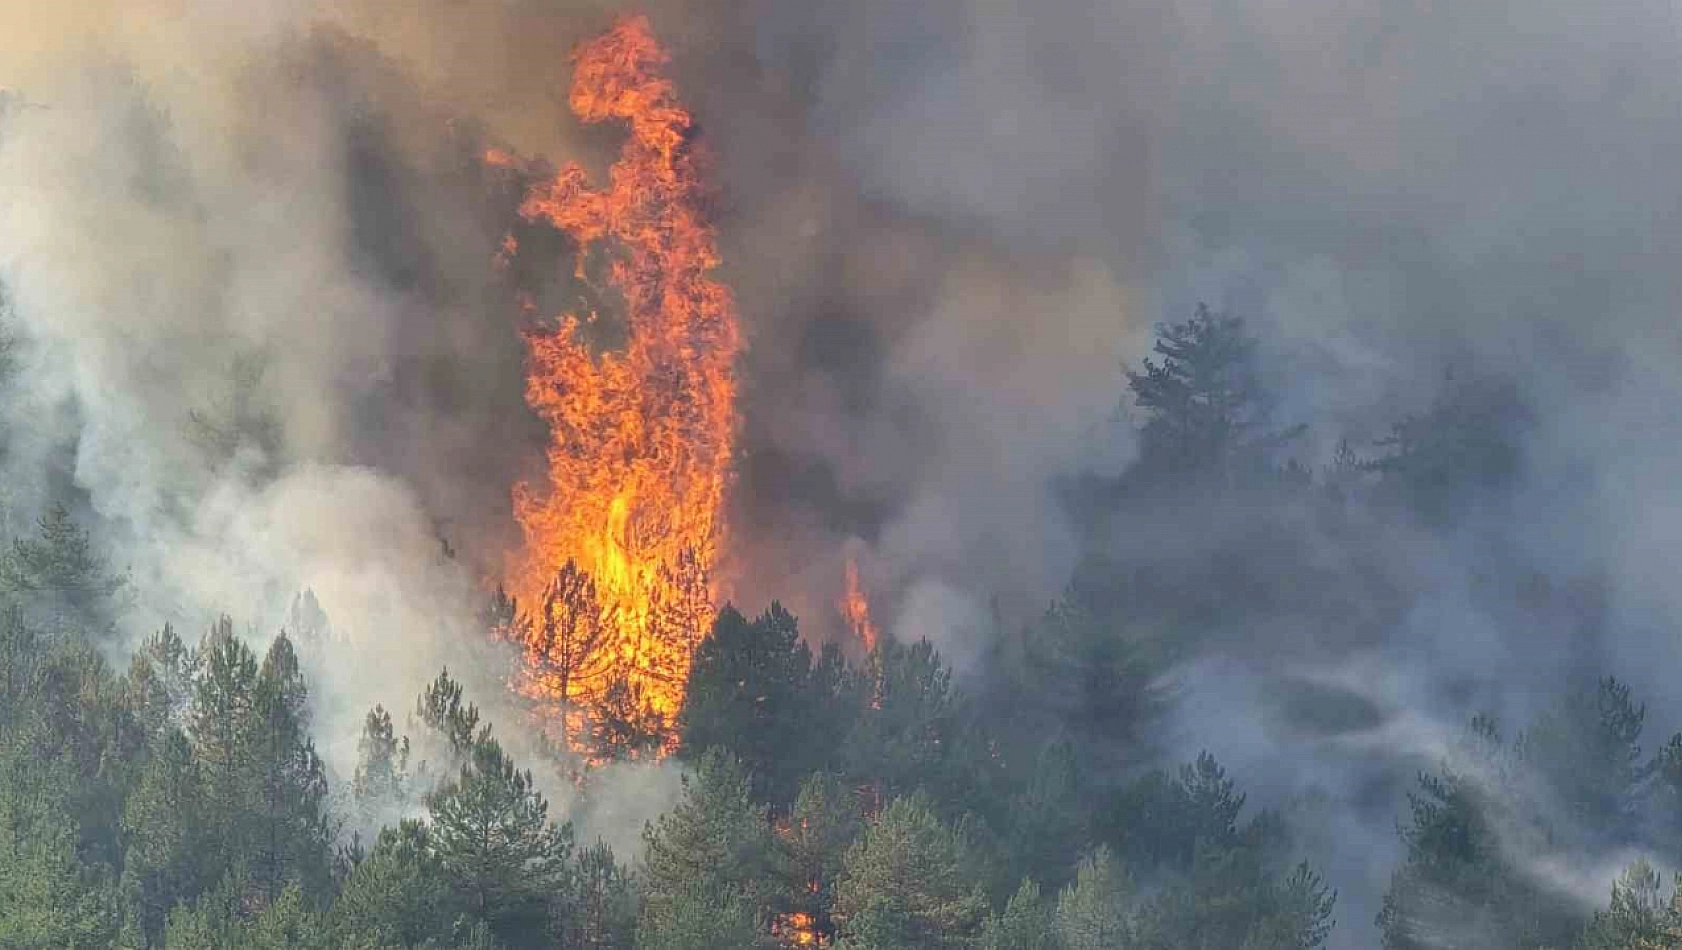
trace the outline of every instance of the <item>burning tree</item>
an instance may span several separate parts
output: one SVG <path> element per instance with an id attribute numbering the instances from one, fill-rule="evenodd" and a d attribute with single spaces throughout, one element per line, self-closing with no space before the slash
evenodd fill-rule
<path id="1" fill-rule="evenodd" d="M 856 636 L 866 653 L 873 651 L 879 639 L 879 629 L 872 618 L 869 601 L 860 583 L 857 559 L 848 558 L 845 569 L 845 591 L 838 606 L 848 630 Z"/>
<path id="2" fill-rule="evenodd" d="M 527 332 L 527 402 L 551 429 L 546 482 L 517 485 L 513 500 L 525 543 L 510 559 L 507 586 L 518 601 L 543 604 L 541 613 L 522 624 L 529 668 L 520 685 L 531 697 L 593 709 L 620 678 L 626 683 L 615 695 L 670 723 L 682 704 L 691 651 L 706 627 L 713 599 L 707 578 L 721 541 L 721 514 L 737 429 L 735 361 L 742 343 L 731 294 L 709 275 L 719 262 L 714 236 L 701 213 L 703 189 L 691 138 L 692 119 L 659 69 L 668 61 L 644 17 L 631 17 L 578 51 L 569 105 L 584 122 L 622 122 L 630 132 L 605 186 L 592 188 L 583 169 L 571 164 L 530 188 L 520 210 L 527 220 L 551 224 L 578 243 L 580 278 L 586 256 L 596 251 L 612 259 L 607 280 L 623 299 L 623 346 L 598 353 L 587 330 L 598 314 L 565 314 L 552 326 Z M 506 167 L 515 161 L 500 151 L 486 155 L 487 164 Z M 511 239 L 498 259 L 518 252 Z M 566 578 L 555 587 L 557 564 Z"/>
<path id="3" fill-rule="evenodd" d="M 594 580 L 569 559 L 546 588 L 538 614 L 523 627 L 525 674 L 529 693 L 565 699 L 581 695 L 597 695 L 604 690 L 612 658 L 600 649 L 617 619 L 615 605 L 602 603 Z"/>

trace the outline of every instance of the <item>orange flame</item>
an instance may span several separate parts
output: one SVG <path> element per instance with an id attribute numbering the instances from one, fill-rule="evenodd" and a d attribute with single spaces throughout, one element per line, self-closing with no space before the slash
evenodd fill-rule
<path id="1" fill-rule="evenodd" d="M 500 168 L 514 168 L 519 166 L 519 160 L 511 153 L 502 149 L 493 147 L 487 149 L 483 156 L 484 162 L 490 166 Z"/>
<path id="2" fill-rule="evenodd" d="M 810 914 L 802 912 L 795 912 L 779 915 L 773 922 L 773 935 L 781 938 L 784 945 L 797 947 L 822 946 L 827 943 L 817 929 L 814 917 Z"/>
<path id="3" fill-rule="evenodd" d="M 856 560 L 849 558 L 846 563 L 845 576 L 846 590 L 838 606 L 848 626 L 859 638 L 866 652 L 874 651 L 879 638 L 879 630 L 871 618 L 869 601 L 861 587 Z"/>
<path id="4" fill-rule="evenodd" d="M 513 502 L 524 545 L 508 559 L 507 589 L 528 612 L 519 628 L 527 652 L 523 692 L 591 712 L 614 690 L 614 703 L 668 725 L 683 703 L 692 649 L 708 628 L 713 605 L 709 574 L 722 542 L 721 513 L 735 447 L 737 382 L 733 365 L 743 344 L 731 294 L 709 274 L 720 263 L 715 238 L 700 211 L 703 191 L 690 141 L 691 117 L 659 70 L 668 60 L 644 17 L 628 17 L 577 52 L 569 105 L 584 122 L 620 122 L 630 131 L 605 187 L 592 188 L 583 169 L 571 164 L 528 190 L 519 213 L 528 220 L 548 222 L 577 241 L 579 276 L 592 251 L 610 257 L 608 283 L 623 296 L 623 345 L 600 353 L 585 332 L 596 315 L 565 314 L 554 330 L 527 332 L 527 402 L 549 426 L 547 484 L 516 485 Z M 486 163 L 509 168 L 515 160 L 492 150 Z"/>

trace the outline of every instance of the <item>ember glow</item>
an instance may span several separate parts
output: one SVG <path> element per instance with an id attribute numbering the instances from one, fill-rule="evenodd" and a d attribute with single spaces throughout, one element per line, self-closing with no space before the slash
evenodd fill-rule
<path id="1" fill-rule="evenodd" d="M 608 700 L 668 725 L 682 705 L 692 649 L 707 628 L 714 603 L 709 577 L 722 541 L 721 516 L 737 431 L 736 359 L 743 344 L 729 290 L 709 275 L 719 262 L 714 234 L 699 211 L 703 192 L 690 137 L 691 118 L 660 69 L 668 60 L 643 17 L 631 17 L 577 51 L 569 105 L 587 123 L 622 123 L 630 132 L 605 186 L 592 187 L 583 168 L 571 164 L 529 189 L 520 211 L 527 220 L 550 223 L 577 241 L 579 277 L 586 276 L 586 259 L 606 258 L 608 287 L 622 299 L 623 342 L 599 353 L 588 332 L 598 315 L 565 313 L 555 326 L 527 333 L 526 400 L 550 428 L 546 481 L 516 485 L 513 501 L 524 544 L 509 559 L 505 584 L 520 606 L 527 670 L 519 686 L 527 695 L 588 713 Z M 508 166 L 513 157 L 492 151 L 486 164 Z"/>
<path id="2" fill-rule="evenodd" d="M 773 935 L 781 938 L 786 945 L 799 947 L 822 946 L 828 944 L 817 929 L 815 920 L 811 914 L 800 912 L 780 915 L 773 925 Z"/>

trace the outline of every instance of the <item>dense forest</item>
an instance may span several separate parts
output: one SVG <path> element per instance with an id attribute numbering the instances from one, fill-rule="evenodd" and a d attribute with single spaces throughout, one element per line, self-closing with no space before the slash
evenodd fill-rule
<path id="1" fill-rule="evenodd" d="M 1682 854 L 1682 732 L 1648 749 L 1644 704 L 1611 670 L 1583 669 L 1525 723 L 1478 715 L 1390 801 L 1402 850 L 1375 921 L 1339 919 L 1339 885 L 1305 859 L 1315 816 L 1257 807 L 1217 758 L 1158 740 L 1180 696 L 1172 672 L 1205 651 L 1241 649 L 1248 630 L 1288 626 L 1314 647 L 1385 637 L 1401 622 L 1408 591 L 1373 562 L 1382 538 L 1449 534 L 1472 522 L 1527 465 L 1520 445 L 1533 416 L 1518 389 L 1501 380 L 1453 378 L 1429 412 L 1397 420 L 1387 439 L 1343 447 L 1322 471 L 1303 466 L 1295 451 L 1313 420 L 1282 420 L 1261 368 L 1260 345 L 1240 319 L 1201 309 L 1189 320 L 1160 327 L 1154 356 L 1128 372 L 1124 409 L 1138 426 L 1140 455 L 1121 477 L 1068 483 L 1065 498 L 1092 529 L 1074 582 L 1035 622 L 999 631 L 979 671 L 957 678 L 930 643 L 884 637 L 866 656 L 804 641 L 796 618 L 775 604 L 754 618 L 726 605 L 698 649 L 676 733 L 682 794 L 626 854 L 580 836 L 543 790 L 566 786 L 588 797 L 602 762 L 657 759 L 662 739 L 630 702 L 593 711 L 584 750 L 542 749 L 518 761 L 504 741 L 525 722 L 492 723 L 447 670 L 406 708 L 368 710 L 354 775 L 332 776 L 318 751 L 308 670 L 334 661 L 313 601 L 305 595 L 289 630 L 263 635 L 223 618 L 200 636 L 165 628 L 135 646 L 114 635 L 135 592 L 60 507 L 0 559 L 6 606 L 0 639 L 0 947 L 274 950 L 281 948 L 631 948 L 675 950 L 821 945 L 850 949 L 1099 950 L 1310 950 L 1351 929 L 1392 950 L 1419 948 L 1635 948 L 1682 946 L 1682 908 L 1654 865 Z M 1587 644 L 1598 625 L 1593 578 L 1550 578 L 1493 544 L 1465 588 L 1514 625 L 1570 617 L 1546 636 Z M 1244 523 L 1190 552 L 1114 546 L 1117 525 L 1164 514 Z M 1617 859 L 1623 871 L 1595 909 L 1565 898 L 1567 871 Z M 1331 696 L 1312 715 L 1360 719 Z"/>

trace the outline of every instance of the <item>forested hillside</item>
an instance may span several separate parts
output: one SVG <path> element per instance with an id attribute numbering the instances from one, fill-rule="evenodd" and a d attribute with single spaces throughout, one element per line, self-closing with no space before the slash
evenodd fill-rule
<path id="1" fill-rule="evenodd" d="M 586 747 L 515 759 L 500 740 L 533 721 L 490 723 L 448 670 L 409 705 L 368 710 L 354 774 L 330 777 L 316 745 L 308 669 L 335 662 L 305 599 L 293 631 L 247 631 L 228 618 L 189 634 L 168 627 L 133 647 L 113 635 L 135 592 L 59 508 L 0 559 L 0 947 L 273 950 L 284 948 L 632 948 L 674 950 L 823 945 L 850 950 L 1099 950 L 1304 950 L 1325 946 L 1335 928 L 1389 948 L 1622 948 L 1682 946 L 1682 909 L 1653 865 L 1682 857 L 1682 732 L 1666 740 L 1617 671 L 1581 668 L 1523 723 L 1472 715 L 1459 736 L 1425 748 L 1413 788 L 1383 788 L 1402 852 L 1375 920 L 1340 918 L 1338 885 L 1310 862 L 1319 815 L 1311 802 L 1264 809 L 1246 799 L 1245 779 L 1161 729 L 1182 700 L 1177 673 L 1204 655 L 1243 650 L 1249 631 L 1290 627 L 1308 651 L 1394 638 L 1415 592 L 1375 563 L 1398 537 L 1446 537 L 1474 522 L 1527 464 L 1519 446 L 1532 416 L 1518 391 L 1500 380 L 1456 380 L 1428 413 L 1396 420 L 1392 436 L 1371 446 L 1343 445 L 1330 468 L 1309 470 L 1293 452 L 1314 421 L 1281 418 L 1260 370 L 1259 343 L 1235 317 L 1205 311 L 1160 329 L 1155 356 L 1126 375 L 1142 453 L 1123 477 L 1068 484 L 1067 501 L 1091 527 L 1075 583 L 1033 623 L 999 632 L 978 671 L 956 678 L 930 643 L 884 637 L 864 656 L 803 641 L 797 619 L 775 604 L 754 618 L 725 606 L 699 647 L 676 730 L 683 791 L 629 854 L 581 837 L 542 789 L 568 787 L 587 798 L 602 764 L 658 757 L 660 736 L 629 701 L 590 711 Z M 1517 625 L 1570 618 L 1537 634 L 1587 647 L 1599 624 L 1592 577 L 1550 578 L 1493 544 L 1462 580 L 1489 613 Z M 1127 524 L 1167 515 L 1212 528 L 1197 545 L 1146 550 L 1114 542 Z M 1363 712 L 1336 696 L 1303 699 L 1304 713 L 1328 732 L 1360 735 Z M 1628 866 L 1596 908 L 1573 898 L 1594 868 Z M 511 622 L 519 607 L 500 599 L 486 625 Z"/>

